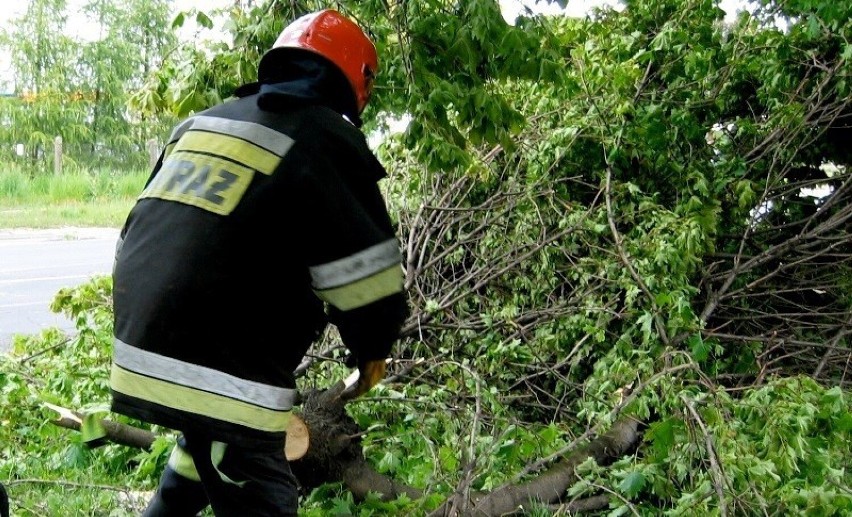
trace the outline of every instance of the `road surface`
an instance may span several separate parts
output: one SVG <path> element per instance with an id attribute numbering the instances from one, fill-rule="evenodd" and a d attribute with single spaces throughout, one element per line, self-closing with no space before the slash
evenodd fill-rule
<path id="1" fill-rule="evenodd" d="M 73 334 L 75 328 L 72 321 L 64 316 L 50 312 L 50 305 L 56 293 L 63 287 L 73 287 L 84 283 L 95 275 L 108 274 L 111 270 L 118 230 L 99 228 L 65 228 L 46 230 L 0 230 L 0 352 L 7 352 L 14 334 L 35 334 L 46 327 L 56 327 Z"/>

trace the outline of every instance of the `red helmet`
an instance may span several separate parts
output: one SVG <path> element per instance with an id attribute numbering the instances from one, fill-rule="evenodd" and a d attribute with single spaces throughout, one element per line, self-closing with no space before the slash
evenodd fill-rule
<path id="1" fill-rule="evenodd" d="M 271 49 L 292 48 L 307 50 L 323 56 L 334 64 L 343 72 L 350 84 L 356 97 L 358 112 L 362 112 L 370 98 L 378 63 L 377 53 L 374 45 L 358 25 L 335 10 L 326 9 L 300 17 L 284 28 Z M 259 67 L 259 76 L 266 75 L 263 71 L 266 66 L 262 57 Z"/>

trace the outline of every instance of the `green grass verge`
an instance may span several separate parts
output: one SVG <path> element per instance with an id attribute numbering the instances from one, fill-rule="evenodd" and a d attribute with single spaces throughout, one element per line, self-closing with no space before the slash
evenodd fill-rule
<path id="1" fill-rule="evenodd" d="M 148 176 L 148 171 L 116 171 L 112 170 L 71 168 L 60 176 L 50 174 L 27 171 L 20 168 L 0 166 L 0 228 L 51 228 L 72 226 L 85 227 L 120 227 L 134 203 Z"/>

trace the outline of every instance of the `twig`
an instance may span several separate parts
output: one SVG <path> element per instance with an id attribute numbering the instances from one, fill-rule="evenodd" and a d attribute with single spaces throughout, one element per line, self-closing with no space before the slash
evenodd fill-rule
<path id="1" fill-rule="evenodd" d="M 723 488 L 724 478 L 717 456 L 711 435 L 700 416 L 696 410 L 692 402 L 683 395 L 680 397 L 704 434 L 705 443 L 711 467 L 711 476 L 713 479 L 713 485 L 718 497 L 720 513 L 721 517 L 726 517 L 728 513 L 724 497 L 724 492 Z"/>
<path id="2" fill-rule="evenodd" d="M 132 491 L 132 490 L 126 487 L 121 487 L 109 485 L 95 484 L 74 482 L 62 480 L 54 480 L 31 478 L 24 479 L 18 479 L 5 482 L 5 486 L 11 486 L 27 484 L 34 484 L 53 485 L 74 488 L 81 488 L 107 490 L 126 493 Z"/>
<path id="3" fill-rule="evenodd" d="M 609 488 L 605 486 L 594 483 L 590 483 L 590 486 L 597 488 L 604 491 L 613 496 L 621 500 L 627 506 L 634 516 L 640 517 L 640 515 L 633 504 L 628 501 L 625 497 Z"/>
<path id="4" fill-rule="evenodd" d="M 662 370 L 640 384 L 627 396 L 622 399 L 620 403 L 615 406 L 606 417 L 602 419 L 595 425 L 590 428 L 566 446 L 545 457 L 540 459 L 524 468 L 521 472 L 514 476 L 512 482 L 517 482 L 524 476 L 541 468 L 546 464 L 557 458 L 562 456 L 576 448 L 579 443 L 586 440 L 592 435 L 597 433 L 605 422 L 614 420 L 626 406 L 633 402 L 638 395 L 646 388 L 654 383 L 661 378 L 671 375 L 679 371 L 696 368 L 695 364 L 690 362 Z"/>
<path id="5" fill-rule="evenodd" d="M 56 349 L 64 346 L 70 342 L 70 337 L 58 343 L 38 351 L 28 356 L 24 357 L 19 360 L 19 364 L 23 365 L 33 359 L 50 352 Z"/>

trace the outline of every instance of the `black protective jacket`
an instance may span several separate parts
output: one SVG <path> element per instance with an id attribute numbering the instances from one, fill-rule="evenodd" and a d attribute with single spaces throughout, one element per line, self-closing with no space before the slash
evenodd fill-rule
<path id="1" fill-rule="evenodd" d="M 331 317 L 345 344 L 359 360 L 387 358 L 407 312 L 398 242 L 377 183 L 386 173 L 367 145 L 364 134 L 319 95 L 309 98 L 303 80 L 293 88 L 279 84 L 253 88 L 259 92 L 226 102 L 189 118 L 175 128 L 160 159 L 122 231 L 114 271 L 115 353 L 111 378 L 114 411 L 170 428 L 202 430 L 219 442 L 281 442 L 295 394 L 294 369 Z"/>

